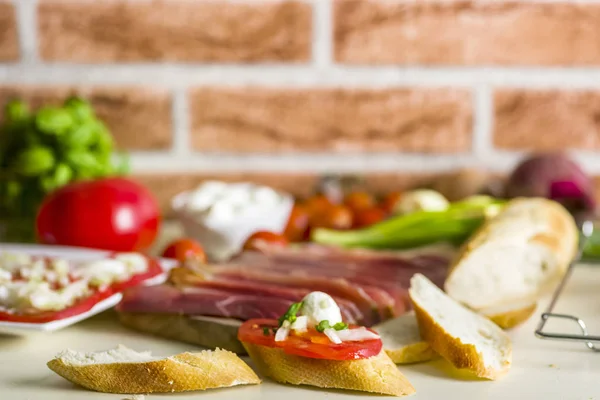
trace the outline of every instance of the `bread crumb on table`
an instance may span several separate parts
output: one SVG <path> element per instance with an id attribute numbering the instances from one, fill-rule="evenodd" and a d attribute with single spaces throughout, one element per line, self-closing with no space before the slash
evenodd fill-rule
<path id="1" fill-rule="evenodd" d="M 129 397 L 122 399 L 124 400 L 145 400 L 145 395 L 141 394 L 136 394 Z"/>

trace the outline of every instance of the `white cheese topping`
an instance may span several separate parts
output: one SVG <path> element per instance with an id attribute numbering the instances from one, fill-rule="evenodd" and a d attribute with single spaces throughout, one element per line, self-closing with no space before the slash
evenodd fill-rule
<path id="1" fill-rule="evenodd" d="M 57 311 L 73 305 L 77 300 L 90 294 L 92 288 L 104 288 L 116 282 L 127 281 L 134 275 L 146 272 L 148 268 L 148 263 L 145 257 L 136 253 L 125 253 L 117 254 L 114 259 L 105 259 L 88 262 L 77 265 L 67 260 L 59 258 L 46 259 L 22 253 L 12 253 L 2 252 L 0 256 L 0 309 L 17 312 L 34 309 L 42 311 Z"/>
<path id="2" fill-rule="evenodd" d="M 314 291 L 304 297 L 302 307 L 300 311 L 301 314 L 307 317 L 308 326 L 313 326 L 318 325 L 321 321 L 326 320 L 330 322 L 328 323 L 332 326 L 342 321 L 341 311 L 334 299 L 329 295 L 323 292 Z"/>

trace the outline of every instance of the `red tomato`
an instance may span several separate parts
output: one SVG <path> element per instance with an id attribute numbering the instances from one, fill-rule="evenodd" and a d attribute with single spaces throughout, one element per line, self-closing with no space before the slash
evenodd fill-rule
<path id="1" fill-rule="evenodd" d="M 388 213 L 392 213 L 395 206 L 402 194 L 399 192 L 389 192 L 384 198 L 381 204 L 382 209 L 383 209 Z"/>
<path id="2" fill-rule="evenodd" d="M 109 178 L 97 180 L 77 182 L 63 187 L 53 192 L 43 201 L 36 219 L 36 229 L 38 238 L 42 243 L 77 246 L 119 251 L 141 251 L 147 249 L 155 239 L 160 223 L 159 209 L 154 198 L 144 187 L 133 181 L 123 178 Z"/>
<path id="3" fill-rule="evenodd" d="M 354 342 L 344 342 L 340 344 L 333 344 L 324 334 L 311 329 L 306 333 L 299 336 L 291 333 L 285 341 L 275 342 L 272 329 L 278 327 L 278 321 L 267 319 L 253 319 L 243 323 L 239 329 L 238 334 L 239 341 L 257 345 L 280 348 L 286 353 L 304 357 L 320 359 L 337 360 L 353 360 L 372 357 L 380 353 L 382 349 L 382 343 L 381 339 L 372 339 Z M 263 328 L 268 328 L 270 331 L 266 335 Z"/>
<path id="4" fill-rule="evenodd" d="M 353 216 L 352 212 L 348 207 L 341 205 L 332 205 L 322 213 L 313 215 L 310 222 L 311 228 L 325 228 L 341 230 L 350 229 L 353 224 Z"/>
<path id="5" fill-rule="evenodd" d="M 371 194 L 364 192 L 352 192 L 346 196 L 344 200 L 344 204 L 348 207 L 354 212 L 361 210 L 372 208 L 376 203 L 374 198 Z"/>
<path id="6" fill-rule="evenodd" d="M 333 205 L 329 198 L 324 195 L 316 195 L 306 200 L 303 206 L 310 216 L 316 215 L 322 213 Z"/>
<path id="7" fill-rule="evenodd" d="M 148 270 L 144 273 L 135 275 L 127 281 L 123 282 L 118 282 L 103 290 L 94 292 L 89 296 L 81 299 L 73 305 L 62 310 L 56 311 L 45 311 L 34 314 L 16 314 L 0 311 L 0 321 L 22 322 L 33 323 L 44 323 L 63 319 L 78 315 L 88 311 L 101 301 L 130 287 L 138 285 L 144 281 L 163 273 L 163 270 L 155 260 L 149 259 Z"/>
<path id="8" fill-rule="evenodd" d="M 287 225 L 284 232 L 284 236 L 291 242 L 300 242 L 305 240 L 308 238 L 309 222 L 309 215 L 304 207 L 296 204 L 293 208 L 290 214 Z"/>
<path id="9" fill-rule="evenodd" d="M 261 250 L 262 245 L 266 244 L 278 246 L 285 247 L 289 245 L 289 241 L 282 235 L 271 232 L 265 231 L 259 231 L 251 235 L 246 241 L 243 247 L 244 250 Z"/>
<path id="10" fill-rule="evenodd" d="M 175 259 L 180 262 L 184 262 L 189 259 L 193 258 L 203 263 L 206 263 L 206 256 L 203 247 L 195 240 L 187 238 L 176 240 L 169 245 L 163 252 L 162 257 L 167 258 Z"/>
<path id="11" fill-rule="evenodd" d="M 380 208 L 376 207 L 370 208 L 356 211 L 354 215 L 354 228 L 360 228 L 370 226 L 379 222 L 380 222 L 386 218 L 387 214 L 385 211 Z"/>

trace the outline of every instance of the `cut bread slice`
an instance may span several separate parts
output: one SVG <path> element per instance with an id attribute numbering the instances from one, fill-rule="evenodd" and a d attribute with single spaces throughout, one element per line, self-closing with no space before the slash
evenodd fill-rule
<path id="1" fill-rule="evenodd" d="M 498 215 L 487 222 L 466 242 L 452 264 L 449 275 L 445 283 L 445 291 L 453 298 L 475 310 L 505 305 L 524 298 L 536 298 L 563 275 L 576 253 L 578 242 L 578 230 L 573 218 L 564 207 L 553 201 L 540 198 L 512 199 Z"/>
<path id="2" fill-rule="evenodd" d="M 485 316 L 504 329 L 509 329 L 517 326 L 528 320 L 535 311 L 537 307 L 537 302 L 530 300 L 523 300 L 521 301 L 517 301 L 510 304 L 482 309 L 477 311 L 481 314 Z"/>
<path id="3" fill-rule="evenodd" d="M 376 356 L 365 359 L 342 361 L 309 358 L 287 354 L 281 349 L 247 343 L 243 343 L 250 357 L 262 373 L 278 382 L 297 385 L 307 385 L 325 388 L 355 390 L 397 396 L 404 396 L 412 394 L 415 390 L 408 380 L 397 368 L 384 351 Z"/>
<path id="4" fill-rule="evenodd" d="M 116 349 L 90 353 L 83 353 L 68 349 L 46 364 L 51 370 L 71 382 L 91 390 L 108 393 L 118 393 L 122 394 L 178 392 L 228 387 L 249 384 L 259 384 L 260 380 L 250 367 L 232 352 L 218 349 L 214 351 L 204 351 L 196 353 L 183 353 L 167 358 L 153 358 L 150 352 L 137 352 L 120 344 Z"/>
<path id="5" fill-rule="evenodd" d="M 135 330 L 174 340 L 210 348 L 220 348 L 240 354 L 245 354 L 245 350 L 237 338 L 238 327 L 242 324 L 239 320 L 224 318 L 197 316 L 189 316 L 177 314 L 139 313 L 118 312 L 119 319 L 122 324 Z"/>
<path id="6" fill-rule="evenodd" d="M 509 337 L 502 329 L 490 320 L 470 310 L 448 296 L 434 284 L 421 274 L 415 274 L 412 278 L 409 293 L 416 315 L 421 335 L 431 346 L 438 353 L 456 367 L 460 369 L 467 369 L 479 377 L 490 379 L 496 379 L 508 372 L 512 359 L 512 345 Z"/>
<path id="7" fill-rule="evenodd" d="M 428 361 L 438 357 L 438 354 L 432 349 L 430 345 L 421 338 L 417 321 L 414 312 L 410 312 L 399 317 L 391 319 L 373 327 L 379 334 L 383 342 L 384 349 L 392 361 L 397 364 L 407 364 Z"/>

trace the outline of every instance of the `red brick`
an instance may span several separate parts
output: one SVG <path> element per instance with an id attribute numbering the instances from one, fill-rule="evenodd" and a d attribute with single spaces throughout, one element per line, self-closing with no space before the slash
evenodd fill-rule
<path id="1" fill-rule="evenodd" d="M 495 106 L 494 143 L 496 147 L 509 150 L 536 150 L 587 149 L 600 149 L 600 91 L 568 91 L 548 90 L 540 91 L 515 89 L 498 91 L 494 97 Z"/>
<path id="2" fill-rule="evenodd" d="M 14 5 L 0 1 L 0 61 L 16 61 L 19 57 L 19 49 L 17 29 L 16 16 Z"/>
<path id="3" fill-rule="evenodd" d="M 85 87 L 73 88 L 54 86 L 37 87 L 33 86 L 0 86 L 0 107 L 4 106 L 9 99 L 20 98 L 29 103 L 32 109 L 36 109 L 42 105 L 58 105 L 71 95 L 76 94 L 90 100 L 94 107 L 98 116 L 107 124 L 114 136 L 118 147 L 122 149 L 137 150 L 151 150 L 166 149 L 170 147 L 172 142 L 172 134 L 171 97 L 169 92 L 138 87 Z"/>
<path id="4" fill-rule="evenodd" d="M 38 12 L 40 52 L 43 60 L 85 62 L 153 61 L 201 62 L 206 61 L 229 62 L 286 61 L 308 61 L 311 53 L 311 5 L 290 1 L 274 2 L 224 3 L 217 1 L 160 0 L 151 2 L 113 1 L 78 2 L 59 0 L 42 0 Z"/>
<path id="5" fill-rule="evenodd" d="M 470 93 L 466 91 L 450 89 L 397 89 L 375 90 L 311 89 L 278 89 L 247 87 L 234 89 L 198 88 L 191 92 L 192 143 L 195 149 L 205 151 L 256 152 L 326 151 L 341 152 L 396 151 L 449 153 L 468 151 L 471 145 L 472 126 Z"/>
<path id="6" fill-rule="evenodd" d="M 335 2 L 335 57 L 339 62 L 366 64 L 480 65 L 600 65 L 600 4 L 544 3 L 523 1 L 499 2 L 461 1 L 421 1 L 339 0 Z"/>

